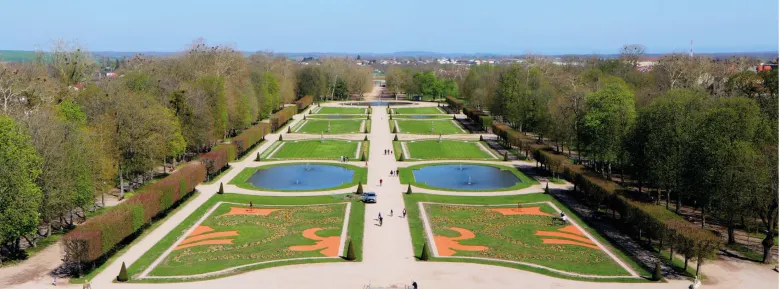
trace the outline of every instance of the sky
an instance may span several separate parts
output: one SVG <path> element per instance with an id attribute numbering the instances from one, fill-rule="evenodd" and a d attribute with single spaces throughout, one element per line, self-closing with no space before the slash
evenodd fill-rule
<path id="1" fill-rule="evenodd" d="M 91 51 L 156 52 L 181 51 L 195 39 L 204 38 L 210 45 L 229 45 L 241 51 L 301 52 L 386 53 L 401 51 L 426 51 L 448 53 L 553 54 L 616 54 L 623 44 L 643 44 L 650 53 L 688 52 L 691 39 L 696 53 L 778 51 L 778 0 L 653 0 L 649 1 L 595 0 L 520 1 L 516 0 L 388 0 L 380 1 L 358 0 L 248 0 L 188 1 L 166 0 L 102 1 L 92 0 L 0 0 L 0 28 L 0 50 L 21 50 L 48 49 L 56 39 L 79 43 Z"/>

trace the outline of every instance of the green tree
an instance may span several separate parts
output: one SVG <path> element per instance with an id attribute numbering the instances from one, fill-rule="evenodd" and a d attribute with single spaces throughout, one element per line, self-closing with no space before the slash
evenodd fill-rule
<path id="1" fill-rule="evenodd" d="M 6 116 L 0 116 L 0 167 L 9 169 L 0 169 L 0 200 L 0 220 L 0 244 L 14 251 L 19 249 L 19 239 L 26 234 L 35 232 L 39 217 L 38 209 L 42 196 L 40 188 L 36 185 L 35 181 L 41 173 L 41 158 L 36 152 L 31 142 L 30 138 L 14 120 Z"/>

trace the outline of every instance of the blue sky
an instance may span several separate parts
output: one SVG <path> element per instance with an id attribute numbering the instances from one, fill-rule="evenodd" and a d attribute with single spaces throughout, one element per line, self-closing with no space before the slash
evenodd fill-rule
<path id="1" fill-rule="evenodd" d="M 209 44 L 228 44 L 245 51 L 304 52 L 362 52 L 429 51 L 451 53 L 516 53 L 564 54 L 616 53 L 623 44 L 639 43 L 647 47 L 648 52 L 687 52 L 690 40 L 694 41 L 694 52 L 778 51 L 778 0 L 714 0 L 592 1 L 570 0 L 546 1 L 488 0 L 473 1 L 449 0 L 333 0 L 329 1 L 311 0 L 244 1 L 232 0 L 205 1 L 141 0 L 128 1 L 60 0 L 3 0 L 0 17 L 0 49 L 32 50 L 38 47 L 47 49 L 55 39 L 77 40 L 92 51 L 180 51 L 195 38 L 204 37 Z"/>

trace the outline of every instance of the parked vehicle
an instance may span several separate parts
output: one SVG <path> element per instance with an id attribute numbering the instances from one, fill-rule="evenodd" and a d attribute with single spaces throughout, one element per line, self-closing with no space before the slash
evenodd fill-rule
<path id="1" fill-rule="evenodd" d="M 372 192 L 364 192 L 361 197 L 361 201 L 365 203 L 376 203 L 377 201 L 377 197 L 376 193 Z"/>

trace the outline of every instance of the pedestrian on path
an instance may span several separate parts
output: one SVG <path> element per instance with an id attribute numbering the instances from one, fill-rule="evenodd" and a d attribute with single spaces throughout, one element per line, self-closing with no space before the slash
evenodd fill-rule
<path id="1" fill-rule="evenodd" d="M 57 285 L 56 281 L 56 277 L 54 277 L 52 283 L 53 286 L 56 286 Z"/>
<path id="2" fill-rule="evenodd" d="M 391 208 L 390 213 L 391 218 L 393 215 L 393 211 Z"/>
<path id="3" fill-rule="evenodd" d="M 405 218 L 406 214 L 407 213 L 405 207 L 402 212 L 403 217 Z"/>
<path id="4" fill-rule="evenodd" d="M 394 171 L 392 170 L 391 169 L 390 176 L 393 176 Z"/>
<path id="5" fill-rule="evenodd" d="M 380 211 L 378 214 L 378 219 L 381 219 L 382 218 L 381 213 Z"/>
<path id="6" fill-rule="evenodd" d="M 399 174 L 399 170 L 397 169 L 395 171 L 397 177 Z"/>
<path id="7" fill-rule="evenodd" d="M 381 227 L 383 223 L 383 219 L 380 215 L 379 219 L 379 223 L 380 227 Z"/>
<path id="8" fill-rule="evenodd" d="M 380 184 L 380 188 L 382 185 L 383 181 L 381 178 L 379 182 Z"/>

